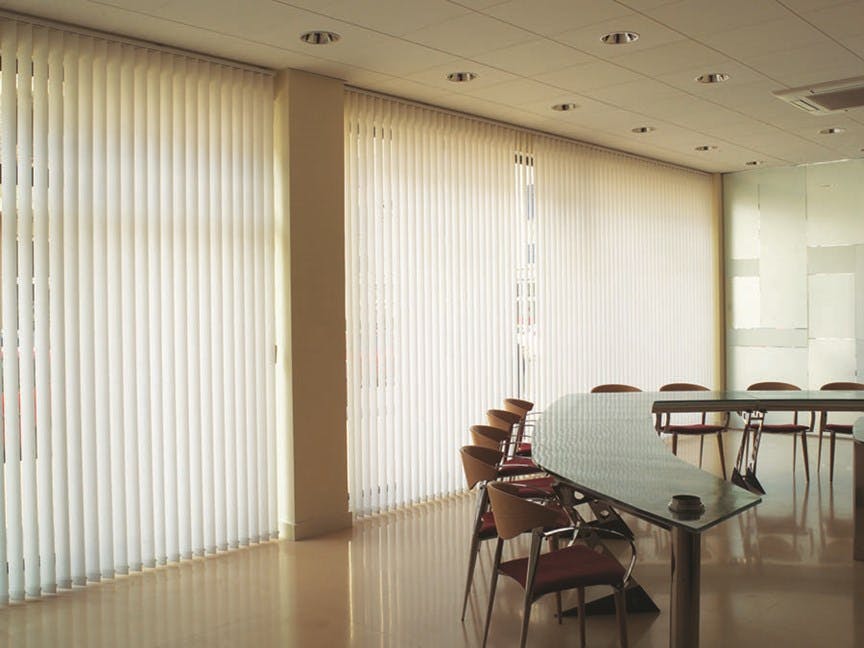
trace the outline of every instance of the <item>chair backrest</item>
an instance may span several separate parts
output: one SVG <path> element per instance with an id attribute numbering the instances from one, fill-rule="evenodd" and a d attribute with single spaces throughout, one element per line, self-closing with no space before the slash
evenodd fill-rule
<path id="1" fill-rule="evenodd" d="M 516 424 L 522 420 L 522 416 L 510 411 L 498 409 L 489 409 L 486 413 L 487 421 L 489 425 L 510 432 Z"/>
<path id="2" fill-rule="evenodd" d="M 523 419 L 533 408 L 534 404 L 528 401 L 514 398 L 504 398 L 504 409 L 510 412 L 517 414 Z"/>
<path id="3" fill-rule="evenodd" d="M 478 483 L 494 480 L 497 476 L 497 465 L 503 455 L 500 451 L 488 448 L 476 446 L 463 446 L 460 451 L 465 477 L 469 489 L 473 488 Z"/>
<path id="4" fill-rule="evenodd" d="M 669 383 L 661 386 L 659 390 L 660 392 L 677 391 L 710 391 L 707 387 L 698 384 L 688 383 Z"/>
<path id="5" fill-rule="evenodd" d="M 799 387 L 790 383 L 769 381 L 765 382 L 759 382 L 752 384 L 748 387 L 748 391 L 802 391 Z"/>
<path id="6" fill-rule="evenodd" d="M 488 485 L 487 489 L 499 537 L 509 539 L 517 536 L 524 532 L 540 527 L 553 527 L 560 519 L 560 513 L 545 506 L 519 497 L 517 488 L 505 482 L 495 482 Z"/>
<path id="7" fill-rule="evenodd" d="M 642 390 L 637 387 L 624 384 L 602 384 L 596 386 L 591 389 L 591 393 L 606 393 L 629 392 L 641 392 Z"/>
<path id="8" fill-rule="evenodd" d="M 510 439 L 510 432 L 497 427 L 486 425 L 472 425 L 469 429 L 473 445 L 492 449 L 498 451 L 506 449 L 502 447 L 509 443 Z"/>
<path id="9" fill-rule="evenodd" d="M 864 390 L 864 383 L 852 382 L 833 382 L 822 385 L 821 390 L 831 390 L 854 391 L 860 391 Z"/>

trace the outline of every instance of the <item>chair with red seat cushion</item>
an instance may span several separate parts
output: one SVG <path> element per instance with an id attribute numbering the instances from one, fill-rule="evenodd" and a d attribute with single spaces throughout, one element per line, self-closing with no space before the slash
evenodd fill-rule
<path id="1" fill-rule="evenodd" d="M 629 567 L 625 568 L 611 556 L 583 544 L 576 544 L 575 539 L 581 527 L 575 525 L 549 530 L 558 516 L 554 510 L 541 504 L 520 498 L 509 483 L 500 482 L 487 485 L 487 489 L 496 523 L 498 538 L 490 587 L 490 596 L 482 646 L 487 642 L 497 582 L 499 573 L 512 578 L 525 590 L 520 647 L 525 647 L 532 603 L 544 595 L 574 589 L 578 590 L 580 635 L 581 645 L 585 645 L 584 587 L 596 585 L 607 585 L 613 588 L 617 614 L 620 645 L 627 647 L 624 589 L 636 559 L 635 546 L 630 540 L 631 556 Z M 501 563 L 503 542 L 527 531 L 532 531 L 531 549 L 529 556 Z M 570 535 L 575 541 L 565 548 L 551 551 L 541 555 L 542 540 Z"/>
<path id="2" fill-rule="evenodd" d="M 850 424 L 836 423 L 829 423 L 827 420 L 827 412 L 823 411 L 820 417 L 820 426 L 818 448 L 817 465 L 821 466 L 822 437 L 825 431 L 830 432 L 830 441 L 829 445 L 830 453 L 830 464 L 829 481 L 833 482 L 835 455 L 836 434 L 842 434 L 851 435 L 854 427 Z M 833 382 L 822 385 L 821 390 L 842 391 L 864 391 L 864 383 L 852 382 Z"/>
<path id="3" fill-rule="evenodd" d="M 726 469 L 722 435 L 729 426 L 730 414 L 726 412 L 723 419 L 723 424 L 707 424 L 707 412 L 701 412 L 701 423 L 681 424 L 671 424 L 671 414 L 665 414 L 665 425 L 663 413 L 659 415 L 658 431 L 672 435 L 672 453 L 677 456 L 677 449 L 678 435 L 698 435 L 700 439 L 699 467 L 702 467 L 704 440 L 705 435 L 716 434 L 723 478 L 726 479 Z M 701 385 L 689 383 L 670 383 L 660 387 L 660 392 L 681 391 L 709 391 L 707 387 Z"/>
<path id="4" fill-rule="evenodd" d="M 761 425 L 761 432 L 771 434 L 793 434 L 793 474 L 795 466 L 795 456 L 797 452 L 797 440 L 800 435 L 806 480 L 809 481 L 809 462 L 806 435 L 814 426 L 815 414 L 810 411 L 810 425 L 799 423 L 799 412 L 794 410 L 792 423 L 777 423 L 769 424 L 762 420 Z M 770 381 L 754 383 L 748 387 L 748 391 L 801 391 L 799 387 L 790 383 Z M 745 424 L 745 436 L 750 431 Z"/>
<path id="5" fill-rule="evenodd" d="M 602 384 L 594 386 L 591 390 L 591 393 L 613 393 L 642 392 L 640 388 L 634 386 L 623 384 Z"/>
<path id="6" fill-rule="evenodd" d="M 497 537 L 493 515 L 488 509 L 487 484 L 506 475 L 502 473 L 499 463 L 504 456 L 498 449 L 476 446 L 463 446 L 460 451 L 464 473 L 469 490 L 479 485 L 478 497 L 472 529 L 469 554 L 469 561 L 463 605 L 462 619 L 464 619 L 480 542 Z M 553 488 L 554 481 L 550 476 L 520 481 L 509 482 L 520 497 L 527 498 L 549 499 L 555 496 Z M 559 518 L 558 523 L 567 524 L 566 518 Z M 529 472 L 537 473 L 536 467 Z"/>
<path id="7" fill-rule="evenodd" d="M 507 457 L 507 451 L 510 447 L 511 441 L 511 432 L 495 426 L 487 425 L 474 425 L 469 428 L 473 445 L 500 450 L 504 455 L 500 464 L 501 472 L 500 477 L 512 477 L 540 472 L 538 466 L 528 457 L 515 456 Z"/>
<path id="8" fill-rule="evenodd" d="M 520 416 L 515 437 L 515 449 L 514 454 L 522 456 L 531 456 L 532 447 L 530 442 L 525 439 L 527 439 L 526 430 L 529 426 L 528 420 L 528 416 L 532 411 L 535 405 L 531 402 L 526 400 L 514 398 L 504 398 L 504 410 L 505 410 Z"/>

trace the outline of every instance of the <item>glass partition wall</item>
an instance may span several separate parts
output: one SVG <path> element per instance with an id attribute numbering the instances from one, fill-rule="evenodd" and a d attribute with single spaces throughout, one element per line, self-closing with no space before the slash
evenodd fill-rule
<path id="1" fill-rule="evenodd" d="M 864 159 L 802 166 L 748 171 L 724 176 L 728 297 L 727 323 L 729 387 L 741 389 L 756 381 L 777 380 L 815 389 L 830 381 L 864 381 Z"/>
<path id="2" fill-rule="evenodd" d="M 676 379 L 715 385 L 719 362 L 717 325 L 719 249 L 718 223 L 711 175 L 357 91 L 346 96 L 346 239 L 349 481 L 352 511 L 362 515 L 455 492 L 465 487 L 457 449 L 468 441 L 467 428 L 508 395 L 525 398 L 542 407 L 565 392 L 584 391 L 599 382 L 629 382 L 649 390 Z"/>

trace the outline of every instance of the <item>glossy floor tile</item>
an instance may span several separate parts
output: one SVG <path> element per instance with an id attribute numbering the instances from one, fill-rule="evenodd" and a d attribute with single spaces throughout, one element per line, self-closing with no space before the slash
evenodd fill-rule
<path id="1" fill-rule="evenodd" d="M 466 622 L 458 621 L 473 497 L 469 494 L 360 521 L 352 530 L 300 543 L 273 542 L 210 559 L 190 561 L 0 610 L 0 645 L 18 648 L 50 646 L 79 647 L 342 647 L 466 647 L 479 645 L 491 566 L 491 546 L 483 546 Z M 764 440 L 759 475 L 768 492 L 760 506 L 704 535 L 702 565 L 702 646 L 864 647 L 864 564 L 852 562 L 851 443 L 839 441 L 834 485 L 828 484 L 827 465 L 818 475 L 815 467 L 816 443 L 811 441 L 811 483 L 805 481 L 799 453 L 797 474 L 791 475 L 792 439 L 772 436 Z M 630 518 L 640 556 L 635 574 L 661 608 L 661 613 L 629 615 L 629 633 L 633 647 L 668 646 L 669 533 Z M 517 646 L 521 611 L 520 590 L 512 582 L 500 581 L 489 646 Z M 553 616 L 553 600 L 544 599 L 534 606 L 528 646 L 578 646 L 577 621 L 569 619 L 559 626 Z M 614 621 L 612 616 L 588 618 L 588 646 L 616 646 Z M 706 443 L 706 469 L 719 472 L 715 447 Z M 697 444 L 685 443 L 678 454 L 695 463 Z M 727 456 L 734 456 L 735 435 L 729 435 Z M 512 543 L 512 554 L 526 551 L 525 543 Z"/>

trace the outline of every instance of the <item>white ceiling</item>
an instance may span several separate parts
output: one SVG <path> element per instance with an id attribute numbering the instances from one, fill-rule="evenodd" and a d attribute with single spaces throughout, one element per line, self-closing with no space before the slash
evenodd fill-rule
<path id="1" fill-rule="evenodd" d="M 291 67 L 340 78 L 350 84 L 710 171 L 744 170 L 746 161 L 757 160 L 776 166 L 864 156 L 864 108 L 822 117 L 809 115 L 772 96 L 771 91 L 864 74 L 864 0 L 152 0 L 0 0 L 2 8 L 274 68 Z M 343 39 L 325 47 L 300 42 L 299 34 L 312 29 L 336 31 Z M 610 47 L 599 40 L 606 32 L 625 30 L 639 32 L 637 43 Z M 696 75 L 720 71 L 732 76 L 725 84 L 697 84 Z M 451 71 L 473 71 L 480 76 L 471 83 L 455 84 L 444 78 Z M 564 114 L 550 110 L 551 104 L 574 101 L 580 108 Z M 819 135 L 819 130 L 832 125 L 847 129 L 841 135 Z M 647 124 L 657 130 L 637 136 L 630 129 Z M 699 144 L 718 147 L 704 154 L 693 150 Z"/>

